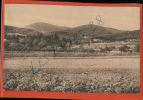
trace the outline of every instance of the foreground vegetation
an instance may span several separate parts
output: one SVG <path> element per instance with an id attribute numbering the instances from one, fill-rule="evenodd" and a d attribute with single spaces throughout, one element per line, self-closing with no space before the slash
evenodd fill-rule
<path id="1" fill-rule="evenodd" d="M 43 68 L 39 70 L 38 70 L 33 73 L 31 69 L 4 69 L 4 90 L 8 90 L 25 91 L 41 91 L 60 92 L 74 92 L 78 93 L 82 92 L 95 93 L 139 93 L 140 91 L 140 78 L 139 71 L 138 69 L 120 68 L 113 69 L 105 68 L 89 68 L 91 69 L 85 68 Z"/>

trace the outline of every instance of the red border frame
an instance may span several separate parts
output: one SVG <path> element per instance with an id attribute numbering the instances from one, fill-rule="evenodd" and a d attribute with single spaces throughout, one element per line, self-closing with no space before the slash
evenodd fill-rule
<path id="1" fill-rule="evenodd" d="M 101 100 L 136 100 L 143 100 L 143 80 L 143 48 L 142 44 L 143 38 L 143 22 L 142 17 L 143 9 L 141 4 L 117 4 L 93 3 L 80 3 L 68 2 L 64 2 L 46 1 L 37 1 L 19 0 L 3 0 L 3 3 L 2 8 L 3 6 L 2 13 L 2 41 L 1 58 L 1 91 L 0 96 L 3 98 L 11 98 L 9 97 L 16 98 L 52 98 L 59 99 L 57 98 L 64 99 L 74 99 L 91 100 L 96 100 L 94 99 Z M 4 52 L 4 18 L 5 4 L 34 4 L 51 5 L 63 5 L 74 6 L 97 6 L 114 7 L 139 7 L 140 9 L 140 50 L 141 48 L 140 57 L 140 93 L 138 94 L 104 94 L 86 93 L 70 93 L 52 92 L 41 92 L 23 91 L 19 92 L 15 91 L 3 91 L 3 74 Z"/>

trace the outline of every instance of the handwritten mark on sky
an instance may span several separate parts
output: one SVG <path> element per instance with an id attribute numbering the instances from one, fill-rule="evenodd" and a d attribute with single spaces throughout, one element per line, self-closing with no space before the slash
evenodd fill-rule
<path id="1" fill-rule="evenodd" d="M 98 25 L 103 25 L 104 24 L 102 20 L 101 16 L 96 16 L 96 21 Z"/>

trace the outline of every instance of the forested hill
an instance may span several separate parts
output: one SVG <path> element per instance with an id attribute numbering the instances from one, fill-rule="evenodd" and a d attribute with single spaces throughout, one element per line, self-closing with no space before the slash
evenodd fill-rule
<path id="1" fill-rule="evenodd" d="M 109 41 L 110 42 L 118 41 L 133 40 L 139 38 L 139 36 L 140 30 L 128 31 L 124 31 L 111 28 L 94 25 L 87 24 L 72 28 L 56 26 L 54 25 L 44 23 L 45 26 L 42 26 L 45 28 L 37 27 L 38 22 L 37 24 L 36 22 L 36 28 L 34 24 L 32 24 L 32 27 L 34 28 L 26 28 L 28 27 L 22 28 L 11 26 L 5 25 L 4 29 L 5 39 L 5 49 L 8 50 L 52 50 L 55 46 L 58 47 L 67 48 L 67 43 L 69 46 L 69 43 L 71 47 L 74 45 L 82 45 L 86 43 L 105 42 Z M 50 31 L 50 28 L 51 30 L 53 25 L 53 29 L 54 30 Z M 47 32 L 46 30 L 47 28 Z"/>

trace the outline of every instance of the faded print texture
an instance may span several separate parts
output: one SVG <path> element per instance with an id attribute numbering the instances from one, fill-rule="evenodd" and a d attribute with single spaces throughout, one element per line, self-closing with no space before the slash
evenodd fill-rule
<path id="1" fill-rule="evenodd" d="M 140 28 L 139 12 L 140 12 L 138 7 L 96 7 L 74 6 L 66 6 L 44 5 L 29 5 L 7 4 L 5 10 L 5 14 L 4 47 L 4 90 L 23 91 L 40 91 L 55 92 L 94 93 L 140 93 Z"/>

